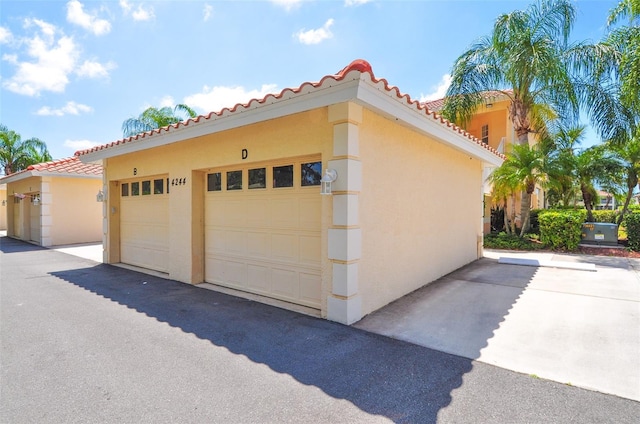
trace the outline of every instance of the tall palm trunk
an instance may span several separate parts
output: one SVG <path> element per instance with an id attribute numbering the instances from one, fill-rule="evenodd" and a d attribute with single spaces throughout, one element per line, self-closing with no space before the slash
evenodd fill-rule
<path id="1" fill-rule="evenodd" d="M 585 183 L 581 183 L 581 190 L 585 207 L 587 211 L 587 222 L 594 222 L 593 212 L 592 214 L 593 204 L 593 199 L 590 186 L 589 188 Z"/>
<path id="2" fill-rule="evenodd" d="M 531 130 L 531 125 L 528 112 L 528 108 L 520 98 L 516 97 L 509 106 L 509 118 L 513 125 L 517 138 L 517 143 L 520 145 L 528 144 L 528 135 Z"/>
<path id="3" fill-rule="evenodd" d="M 639 179 L 637 175 L 632 174 L 628 176 L 627 181 L 627 188 L 628 188 L 626 197 L 625 202 L 620 215 L 616 224 L 621 225 L 622 222 L 627 211 L 636 185 L 640 186 Z"/>
<path id="4" fill-rule="evenodd" d="M 530 214 L 531 194 L 527 191 L 522 191 L 521 210 L 521 226 L 520 237 L 523 237 L 525 233 L 529 230 L 530 226 Z"/>

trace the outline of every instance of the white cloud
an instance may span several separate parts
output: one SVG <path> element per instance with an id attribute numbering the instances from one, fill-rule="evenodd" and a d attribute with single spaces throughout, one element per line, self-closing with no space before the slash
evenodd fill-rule
<path id="1" fill-rule="evenodd" d="M 68 22 L 76 24 L 98 36 L 106 34 L 110 32 L 111 28 L 110 22 L 104 19 L 99 19 L 96 14 L 95 16 L 85 12 L 83 4 L 76 0 L 72 0 L 67 3 L 67 18 Z"/>
<path id="2" fill-rule="evenodd" d="M 169 95 L 167 95 L 160 99 L 159 106 L 160 108 L 165 107 L 175 108 L 175 103 L 173 97 Z"/>
<path id="3" fill-rule="evenodd" d="M 217 112 L 225 108 L 231 108 L 237 104 L 244 104 L 253 99 L 261 99 L 271 93 L 276 94 L 277 85 L 273 84 L 264 84 L 260 89 L 248 90 L 240 86 L 232 87 L 218 86 L 212 87 L 204 86 L 202 92 L 185 97 L 183 103 L 193 108 L 205 111 L 207 113 L 212 111 Z"/>
<path id="4" fill-rule="evenodd" d="M 277 6 L 282 7 L 287 11 L 289 11 L 301 5 L 301 3 L 305 0 L 270 0 L 271 2 Z"/>
<path id="5" fill-rule="evenodd" d="M 85 60 L 76 71 L 76 74 L 81 77 L 94 78 L 107 78 L 109 75 L 109 71 L 116 68 L 115 63 L 111 62 L 104 64 L 95 61 Z"/>
<path id="6" fill-rule="evenodd" d="M 97 142 L 88 140 L 67 140 L 64 142 L 64 146 L 73 149 L 74 151 L 90 149 L 90 148 L 104 144 L 104 143 Z"/>
<path id="7" fill-rule="evenodd" d="M 425 95 L 421 95 L 420 101 L 422 102 L 436 100 L 444 98 L 449 87 L 451 83 L 451 74 L 446 74 L 442 76 L 442 77 L 438 85 L 430 87 L 433 91 Z"/>
<path id="8" fill-rule="evenodd" d="M 203 19 L 205 22 L 209 20 L 211 17 L 213 12 L 213 8 L 211 5 L 207 4 L 205 4 L 203 10 Z"/>
<path id="9" fill-rule="evenodd" d="M 345 0 L 345 2 L 344 3 L 346 7 L 359 6 L 370 2 L 372 0 Z"/>
<path id="10" fill-rule="evenodd" d="M 143 6 L 142 4 L 138 4 L 138 7 L 134 9 L 134 6 L 126 0 L 120 0 L 119 3 L 125 15 L 131 14 L 132 18 L 137 21 L 145 21 L 153 19 L 155 17 L 154 10 L 151 6 L 147 7 Z"/>
<path id="11" fill-rule="evenodd" d="M 320 28 L 306 31 L 302 30 L 296 33 L 295 36 L 300 43 L 308 45 L 317 44 L 325 40 L 333 37 L 333 35 L 329 28 L 334 24 L 334 19 L 328 19 L 326 23 Z"/>
<path id="12" fill-rule="evenodd" d="M 5 44 L 10 42 L 13 38 L 12 34 L 10 30 L 4 27 L 0 27 L 0 44 Z"/>
<path id="13" fill-rule="evenodd" d="M 85 113 L 89 113 L 94 110 L 89 106 L 70 101 L 60 109 L 54 109 L 48 106 L 45 106 L 39 109 L 36 113 L 37 115 L 46 116 L 54 116 L 75 115 L 79 115 Z"/>
<path id="14" fill-rule="evenodd" d="M 69 82 L 68 74 L 72 72 L 76 64 L 79 54 L 79 50 L 71 37 L 62 35 L 56 40 L 56 27 L 38 19 L 26 19 L 24 28 L 38 27 L 39 31 L 31 38 L 27 38 L 22 41 L 26 47 L 26 55 L 30 57 L 33 61 L 20 61 L 16 54 L 4 54 L 2 59 L 18 67 L 16 73 L 11 77 L 3 81 L 3 86 L 7 89 L 16 93 L 31 96 L 37 96 L 42 91 L 63 92 Z"/>

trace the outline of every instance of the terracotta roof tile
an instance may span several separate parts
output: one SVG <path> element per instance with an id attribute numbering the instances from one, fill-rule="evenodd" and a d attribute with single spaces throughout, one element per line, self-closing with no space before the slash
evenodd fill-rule
<path id="1" fill-rule="evenodd" d="M 445 101 L 446 97 L 438 99 L 425 101 L 423 104 L 424 106 L 433 111 L 441 111 L 444 106 Z M 509 90 L 499 91 L 494 90 L 490 91 L 486 91 L 482 93 L 483 97 L 486 99 L 496 99 L 499 97 L 507 95 L 513 93 L 513 90 Z"/>
<path id="2" fill-rule="evenodd" d="M 14 176 L 32 171 L 51 174 L 72 174 L 92 176 L 99 176 L 103 174 L 102 166 L 98 164 L 88 163 L 82 163 L 76 155 L 75 157 L 61 159 L 32 165 L 21 171 L 14 173 L 8 176 Z"/>
<path id="3" fill-rule="evenodd" d="M 445 119 L 437 113 L 438 109 L 427 106 L 428 102 L 424 103 L 414 100 L 407 94 L 402 94 L 398 88 L 389 84 L 386 80 L 376 78 L 369 63 L 361 58 L 352 62 L 335 75 L 327 75 L 317 82 L 306 82 L 295 88 L 285 88 L 278 94 L 269 94 L 261 99 L 253 99 L 245 104 L 237 104 L 231 108 L 224 108 L 220 111 L 202 115 L 174 124 L 142 133 L 107 144 L 75 152 L 76 157 L 150 137 L 171 131 L 180 127 L 197 124 L 215 117 L 231 114 L 241 109 L 249 109 L 254 103 L 261 104 L 280 99 L 292 94 L 297 94 L 307 90 L 321 87 L 326 80 L 342 81 L 350 72 L 355 71 L 365 74 L 369 74 L 371 81 L 376 84 L 381 83 L 385 91 L 393 93 L 407 104 L 423 112 L 429 117 L 437 121 L 468 138 L 472 142 L 477 144 L 504 159 L 504 155 L 487 145 L 486 145 L 463 129 Z"/>

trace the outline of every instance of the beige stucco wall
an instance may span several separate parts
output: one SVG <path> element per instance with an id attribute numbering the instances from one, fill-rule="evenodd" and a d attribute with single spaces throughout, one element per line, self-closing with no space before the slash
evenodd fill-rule
<path id="1" fill-rule="evenodd" d="M 105 236 L 105 263 L 116 263 L 120 261 L 119 250 L 119 182 L 141 177 L 164 176 L 170 179 L 187 178 L 186 184 L 170 187 L 169 206 L 170 237 L 169 256 L 171 260 L 169 271 L 170 278 L 180 281 L 195 284 L 203 282 L 203 205 L 204 177 L 208 169 L 239 164 L 243 166 L 250 163 L 320 154 L 325 161 L 331 151 L 333 128 L 328 122 L 326 107 L 227 131 L 186 140 L 181 142 L 107 159 L 105 163 L 105 180 L 108 187 L 106 211 L 108 217 Z M 330 199 L 324 199 L 323 204 L 323 235 L 330 219 Z M 323 291 L 329 283 L 330 272 L 323 272 Z M 326 237 L 322 238 L 322 251 L 326 252 Z M 328 261 L 323 260 L 323 269 L 330 269 Z M 247 150 L 247 159 L 242 159 L 242 149 Z"/>
<path id="2" fill-rule="evenodd" d="M 362 255 L 359 265 L 359 288 L 362 295 L 362 313 L 365 315 L 406 294 L 474 260 L 479 258 L 478 241 L 482 234 L 482 167 L 479 161 L 407 129 L 365 110 L 363 122 L 360 126 L 360 154 L 362 161 L 362 188 L 359 205 L 362 234 Z"/>
<path id="3" fill-rule="evenodd" d="M 50 233 L 53 245 L 59 245 L 102 241 L 102 204 L 96 201 L 96 195 L 102 187 L 102 179 L 93 179 L 62 177 L 52 177 L 49 182 L 51 198 L 51 214 L 52 220 Z M 43 226 L 47 223 L 43 222 Z"/>
<path id="4" fill-rule="evenodd" d="M 9 204 L 6 194 L 7 194 L 6 185 L 2 184 L 0 187 L 0 230 L 7 230 L 7 211 Z"/>

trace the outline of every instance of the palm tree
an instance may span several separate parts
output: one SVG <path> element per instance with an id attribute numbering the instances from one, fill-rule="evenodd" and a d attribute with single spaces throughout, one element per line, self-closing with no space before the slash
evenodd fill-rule
<path id="1" fill-rule="evenodd" d="M 549 133 L 548 137 L 543 138 L 540 143 L 545 153 L 546 160 L 545 165 L 545 171 L 547 175 L 547 179 L 548 197 L 555 196 L 566 207 L 575 199 L 578 193 L 578 188 L 575 175 L 575 158 L 574 151 L 581 142 L 584 136 L 586 127 L 584 125 L 567 128 L 560 126 Z"/>
<path id="2" fill-rule="evenodd" d="M 22 140 L 20 134 L 8 129 L 5 125 L 0 124 L 0 164 L 5 176 L 24 169 L 33 164 L 51 160 L 51 156 L 45 143 L 37 138 L 31 138 L 26 140 Z"/>
<path id="3" fill-rule="evenodd" d="M 573 158 L 573 162 L 574 174 L 580 188 L 584 204 L 587 211 L 587 221 L 591 222 L 594 220 L 592 212 L 594 202 L 597 196 L 595 185 L 612 185 L 610 184 L 620 185 L 622 181 L 621 174 L 622 168 L 619 161 L 614 158 L 605 146 L 594 146 L 576 153 Z"/>
<path id="4" fill-rule="evenodd" d="M 522 190 L 522 199 L 520 212 L 521 220 L 520 236 L 522 237 L 530 228 L 530 220 L 531 198 L 536 186 L 545 180 L 544 167 L 545 169 L 544 154 L 538 145 L 532 147 L 527 144 L 524 145 L 512 145 L 512 151 L 507 154 L 507 157 L 503 164 L 493 172 L 489 179 L 494 185 L 494 196 L 503 197 L 506 211 L 506 197 L 511 196 L 513 203 L 512 212 L 515 213 L 515 194 L 517 190 Z"/>
<path id="5" fill-rule="evenodd" d="M 184 104 L 178 104 L 172 110 L 169 106 L 160 108 L 150 107 L 141 113 L 139 117 L 135 118 L 130 118 L 124 121 L 122 125 L 123 135 L 126 138 L 144 132 L 160 128 L 180 122 L 189 118 L 195 118 L 197 115 L 193 109 Z"/>
<path id="6" fill-rule="evenodd" d="M 575 10 L 570 0 L 541 0 L 523 11 L 517 11 L 499 16 L 494 25 L 493 32 L 490 36 L 482 38 L 456 60 L 452 72 L 452 81 L 447 93 L 443 111 L 445 117 L 464 126 L 481 104 L 485 102 L 486 92 L 497 92 L 509 98 L 508 114 L 517 136 L 518 144 L 528 144 L 528 134 L 544 130 L 544 122 L 548 117 L 541 112 L 551 110 L 556 114 L 577 117 L 579 111 L 578 98 L 569 66 L 570 50 L 568 43 L 569 35 L 575 19 Z"/>
<path id="7" fill-rule="evenodd" d="M 519 185 L 519 183 L 509 167 L 501 166 L 493 171 L 487 180 L 492 184 L 492 199 L 495 204 L 501 204 L 504 212 L 503 217 L 504 221 L 503 225 L 507 234 L 515 234 L 516 195 Z M 512 203 L 511 208 L 508 207 L 508 199 L 511 199 Z M 509 209 L 511 213 L 509 215 Z"/>
<path id="8" fill-rule="evenodd" d="M 623 144 L 617 143 L 608 143 L 607 148 L 613 153 L 613 158 L 617 160 L 622 169 L 624 184 L 623 185 L 626 191 L 625 196 L 625 201 L 620 215 L 618 218 L 618 224 L 621 224 L 628 209 L 633 194 L 636 187 L 640 188 L 639 182 L 640 174 L 640 129 L 637 129 L 635 137 Z"/>
<path id="9" fill-rule="evenodd" d="M 640 0 L 621 0 L 618 6 L 611 11 L 608 23 L 611 30 L 603 41 L 593 46 L 583 46 L 574 50 L 573 62 L 575 71 L 580 73 L 588 83 L 583 85 L 579 91 L 594 128 L 604 140 L 616 139 L 618 143 L 629 140 L 635 129 L 640 123 L 640 26 L 638 22 L 640 15 Z M 629 25 L 616 28 L 611 27 L 625 17 L 629 17 Z"/>
<path id="10" fill-rule="evenodd" d="M 621 57 L 619 71 L 619 75 L 621 86 L 621 99 L 624 104 L 640 112 L 640 0 L 621 0 L 619 4 L 612 10 L 608 19 L 608 24 L 610 27 L 624 18 L 628 18 L 628 25 L 623 26 L 612 31 L 608 36 L 606 41 L 618 47 L 621 53 Z"/>

